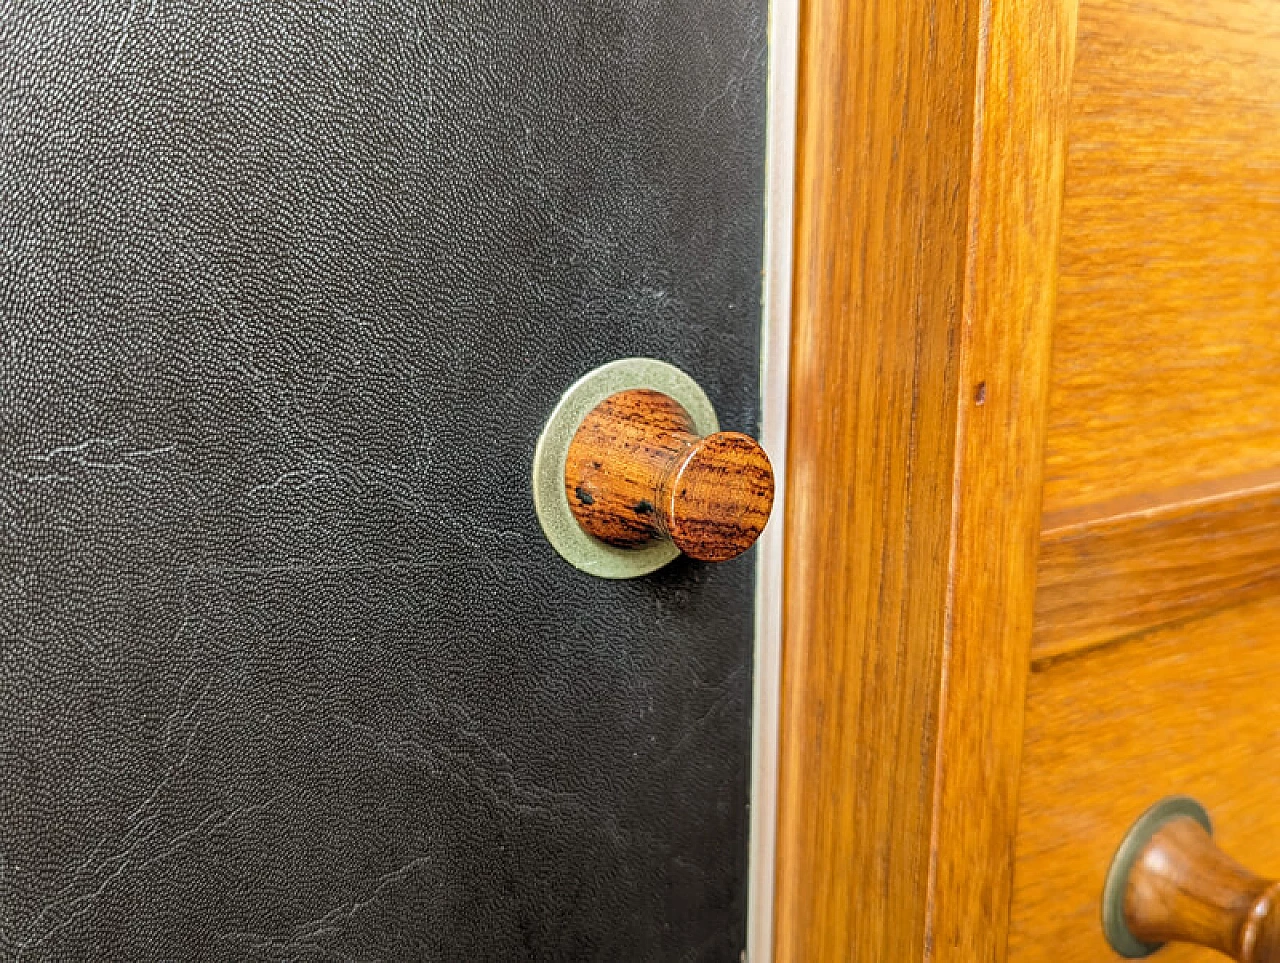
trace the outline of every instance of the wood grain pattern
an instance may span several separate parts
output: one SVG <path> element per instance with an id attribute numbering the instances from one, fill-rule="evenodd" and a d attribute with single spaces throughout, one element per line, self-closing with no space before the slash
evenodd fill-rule
<path id="1" fill-rule="evenodd" d="M 1280 468 L 1263 472 L 1091 506 L 1090 512 L 1068 511 L 1044 517 L 1032 655 L 1036 660 L 1055 658 L 1280 591 Z"/>
<path id="2" fill-rule="evenodd" d="M 1026 680 L 1033 616 L 1051 335 L 1055 302 L 1066 133 L 1075 38 L 1075 0 L 1009 0 L 982 7 L 992 16 L 983 35 L 970 216 L 972 244 L 964 311 L 960 454 L 953 491 L 954 537 L 948 605 L 949 630 L 942 674 L 930 895 L 932 920 L 927 958 L 935 963 L 968 963 L 1003 960 L 1011 896 Z"/>
<path id="3" fill-rule="evenodd" d="M 1280 59 L 1280 5 L 1268 0 L 1086 0 L 1081 4 L 1063 226 L 1045 483 L 1045 510 L 1049 511 L 1275 467 L 1280 423 Z"/>
<path id="4" fill-rule="evenodd" d="M 958 391 L 959 304 L 963 303 L 977 29 L 960 4 L 935 6 L 927 0 L 810 0 L 801 4 L 791 377 L 775 926 L 776 963 L 922 959 L 925 945 L 938 682 L 942 665 Z M 936 44 L 927 43 L 931 20 Z"/>
<path id="5" fill-rule="evenodd" d="M 1099 901 L 1111 854 L 1134 817 L 1159 795 L 1194 795 L 1212 811 L 1223 847 L 1267 871 L 1280 866 L 1280 837 L 1271 767 L 1280 746 L 1280 597 L 1280 247 L 1280 6 L 1259 0 L 1082 0 L 1072 108 L 1046 458 L 1044 535 L 1027 711 L 1010 962 L 1069 963 L 1115 959 L 1101 933 Z M 1216 959 L 1209 950 L 1170 945 L 1158 957 L 1167 962 Z"/>
<path id="6" fill-rule="evenodd" d="M 699 439 L 686 450 L 664 476 L 656 494 L 658 510 L 666 534 L 684 554 L 701 561 L 718 562 L 732 559 L 755 544 L 770 516 L 774 495 L 774 480 L 771 464 L 761 445 L 745 434 L 725 431 Z"/>
<path id="7" fill-rule="evenodd" d="M 1275 904 L 1280 883 L 1258 877 L 1226 855 L 1197 821 L 1183 816 L 1164 825 L 1154 834 L 1131 871 L 1125 893 L 1125 922 L 1130 932 L 1144 943 L 1187 943 L 1213 949 L 1243 963 L 1280 963 L 1280 911 Z"/>
<path id="8" fill-rule="evenodd" d="M 740 432 L 719 432 L 700 438 L 687 411 L 673 399 L 657 391 L 640 389 L 615 393 L 589 412 L 573 437 L 566 456 L 565 485 L 570 508 L 579 524 L 591 535 L 617 547 L 634 548 L 658 538 L 670 538 L 683 553 L 700 561 L 717 562 L 734 558 L 752 546 L 763 530 L 771 511 L 775 484 L 769 459 L 758 443 Z"/>
<path id="9" fill-rule="evenodd" d="M 1206 807 L 1214 820 L 1216 841 L 1227 852 L 1246 857 L 1251 869 L 1272 875 L 1280 870 L 1280 813 L 1275 804 L 1280 784 L 1275 772 L 1280 746 L 1280 597 L 1272 595 L 1200 620 L 1155 631 L 1135 641 L 1048 664 L 1030 676 L 1009 962 L 1014 963 L 1095 963 L 1119 958 L 1107 947 L 1100 923 L 1100 896 L 1112 854 L 1135 818 L 1156 798 L 1173 793 L 1192 795 Z M 1207 950 L 1171 945 L 1160 951 L 1160 963 L 1208 963 L 1217 958 Z"/>
<path id="10" fill-rule="evenodd" d="M 962 302 L 977 30 L 956 5 L 937 7 L 935 48 L 924 42 L 934 5 L 923 0 L 875 0 L 861 4 L 812 0 L 801 7 L 799 105 L 780 759 L 775 958 L 779 963 L 921 959 L 925 946 L 938 680 L 942 663 L 959 364 L 957 306 Z"/>
<path id="11" fill-rule="evenodd" d="M 996 961 L 1004 950 L 1011 868 L 1022 700 L 1030 633 L 1048 338 L 1053 295 L 1074 2 L 1031 0 L 937 4 L 923 0 L 813 0 L 802 6 L 786 589 L 775 951 L 778 961 Z"/>

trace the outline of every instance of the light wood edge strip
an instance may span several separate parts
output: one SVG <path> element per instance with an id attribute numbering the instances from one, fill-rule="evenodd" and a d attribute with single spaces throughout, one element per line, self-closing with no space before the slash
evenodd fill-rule
<path id="1" fill-rule="evenodd" d="M 1075 15 L 1074 0 L 982 0 L 938 5 L 926 0 L 808 0 L 802 4 L 790 445 L 789 449 L 775 955 L 778 960 L 1000 960 L 1005 950 L 1039 513 L 1044 414 Z"/>
<path id="2" fill-rule="evenodd" d="M 777 467 L 786 466 L 789 381 L 796 108 L 798 0 L 772 0 L 770 5 L 768 111 L 766 142 L 766 219 L 760 380 L 762 393 L 760 441 Z M 750 808 L 747 957 L 753 963 L 768 963 L 772 958 L 774 885 L 776 861 L 778 738 L 783 610 L 783 563 L 786 487 L 785 470 L 775 470 L 775 512 L 758 542 L 753 679 L 752 763 Z"/>
<path id="3" fill-rule="evenodd" d="M 973 253 L 966 292 L 960 385 L 960 415 L 950 611 L 942 678 L 930 886 L 930 960 L 954 963 L 1005 958 L 1015 853 L 1023 723 L 1035 594 L 1051 346 L 1076 27 L 1076 0 L 994 0 L 984 8 L 971 202 Z"/>
<path id="4" fill-rule="evenodd" d="M 1045 518 L 1040 560 L 1032 657 L 1037 668 L 1163 627 L 1202 617 L 1275 591 L 1280 584 L 1280 469 L 1168 491 L 1140 502 L 1129 500 L 1095 508 L 1095 518 L 1074 512 L 1062 518 Z"/>

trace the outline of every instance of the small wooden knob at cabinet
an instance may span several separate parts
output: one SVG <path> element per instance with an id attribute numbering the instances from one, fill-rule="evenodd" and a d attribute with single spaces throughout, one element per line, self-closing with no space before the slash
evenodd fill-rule
<path id="1" fill-rule="evenodd" d="M 774 493 L 773 471 L 766 453 L 754 439 L 740 432 L 720 431 L 700 437 L 688 412 L 673 398 L 657 390 L 640 388 L 614 393 L 588 412 L 570 441 L 565 462 L 564 485 L 572 515 L 587 533 L 616 548 L 638 548 L 659 539 L 670 539 L 683 554 L 707 562 L 725 561 L 742 553 L 756 541 L 769 519 Z"/>
<path id="2" fill-rule="evenodd" d="M 1104 892 L 1104 928 L 1110 944 L 1123 956 L 1134 958 L 1150 955 L 1167 942 L 1189 943 L 1213 949 L 1241 963 L 1280 963 L 1280 883 L 1253 874 L 1225 854 L 1213 841 L 1208 816 L 1200 805 L 1187 797 L 1169 797 L 1147 811 L 1130 830 L 1117 853 Z"/>

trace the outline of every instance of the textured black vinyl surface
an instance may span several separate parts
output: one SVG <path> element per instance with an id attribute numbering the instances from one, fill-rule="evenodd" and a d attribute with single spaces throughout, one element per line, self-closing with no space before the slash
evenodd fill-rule
<path id="1" fill-rule="evenodd" d="M 0 961 L 737 960 L 744 944 L 753 554 L 719 567 L 679 562 L 649 579 L 606 583 L 571 570 L 540 537 L 526 481 L 537 432 L 561 391 L 583 371 L 622 355 L 670 359 L 704 384 L 727 428 L 756 428 L 766 21 L 764 0 L 417 2 L 410 0 L 12 0 L 0 4 Z"/>

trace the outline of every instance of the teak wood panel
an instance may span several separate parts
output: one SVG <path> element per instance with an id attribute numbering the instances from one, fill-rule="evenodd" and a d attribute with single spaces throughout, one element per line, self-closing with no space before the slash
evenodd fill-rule
<path id="1" fill-rule="evenodd" d="M 1100 924 L 1100 895 L 1110 858 L 1131 822 L 1150 804 L 1166 794 L 1187 793 L 1204 803 L 1215 825 L 1215 840 L 1252 870 L 1265 875 L 1280 874 L 1280 768 L 1280 598 L 1275 595 L 1198 620 L 1161 629 L 1132 642 L 1058 661 L 1032 674 L 1029 691 L 1009 963 L 1095 963 L 1119 958 L 1105 945 Z M 1161 962 L 1221 960 L 1208 951 L 1169 946 L 1159 952 Z"/>
<path id="2" fill-rule="evenodd" d="M 1054 658 L 1121 639 L 1157 627 L 1201 616 L 1266 595 L 1280 593 L 1280 468 L 1245 476 L 1223 479 L 1169 492 L 1159 492 L 1044 517 L 1031 657 L 1036 660 Z"/>
<path id="3" fill-rule="evenodd" d="M 956 313 L 963 300 L 967 196 L 977 35 L 955 5 L 938 8 L 940 43 L 931 57 L 923 42 L 931 4 L 908 0 L 893 17 L 889 0 L 857 5 L 815 0 L 801 7 L 796 219 L 789 453 L 775 946 L 777 963 L 852 959 L 907 960 L 920 956 L 925 937 L 934 768 L 938 679 L 942 656 L 959 365 Z M 889 80 L 901 69 L 905 82 L 895 89 Z M 932 131 L 928 119 L 954 117 Z"/>
<path id="4" fill-rule="evenodd" d="M 1023 701 L 1039 523 L 1039 483 L 1075 0 L 999 0 L 937 4 L 929 0 L 812 0 L 802 4 L 793 329 L 775 949 L 778 961 L 995 961 L 1006 947 Z"/>
<path id="5" fill-rule="evenodd" d="M 1280 5 L 1270 0 L 1085 0 L 1081 5 L 1068 152 L 1045 476 L 1045 510 L 1051 511 L 1278 466 L 1276 434 L 1280 434 L 1280 88 Z"/>

